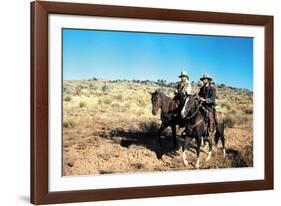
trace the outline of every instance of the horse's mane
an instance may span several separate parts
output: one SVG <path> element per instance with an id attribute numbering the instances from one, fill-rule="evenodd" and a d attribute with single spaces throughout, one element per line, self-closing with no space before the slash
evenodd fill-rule
<path id="1" fill-rule="evenodd" d="M 170 100 L 172 100 L 172 98 L 168 96 L 161 91 L 160 90 L 156 90 L 156 91 L 160 96 L 162 98 L 166 98 Z"/>

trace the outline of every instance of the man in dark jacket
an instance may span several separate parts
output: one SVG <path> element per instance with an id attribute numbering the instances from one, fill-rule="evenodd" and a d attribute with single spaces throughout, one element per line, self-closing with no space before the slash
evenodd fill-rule
<path id="1" fill-rule="evenodd" d="M 215 104 L 216 94 L 216 90 L 214 86 L 212 86 L 212 82 L 211 84 L 212 79 L 211 77 L 205 74 L 199 79 L 203 82 L 203 86 L 200 89 L 199 93 L 198 94 L 202 103 L 202 107 L 203 105 L 205 111 L 201 112 L 204 114 L 204 118 L 210 130 L 212 130 L 215 128 L 210 128 L 211 124 L 210 125 L 210 121 L 212 121 L 212 118 L 210 118 L 210 115 L 213 115 L 215 123 L 216 128 L 217 126 L 217 116 L 215 108 L 216 102 Z"/>

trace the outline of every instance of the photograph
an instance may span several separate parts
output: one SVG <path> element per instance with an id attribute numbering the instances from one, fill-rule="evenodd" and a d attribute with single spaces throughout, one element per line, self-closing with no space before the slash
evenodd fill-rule
<path id="1" fill-rule="evenodd" d="M 254 142 L 253 133 L 253 101 L 254 97 L 253 80 L 253 37 L 225 36 L 145 32 L 64 28 L 61 33 L 62 43 L 61 47 L 62 53 L 62 131 L 63 159 L 62 176 L 95 175 L 126 173 L 163 172 L 172 171 L 213 169 L 222 170 L 229 168 L 253 167 L 253 146 Z"/>
<path id="2" fill-rule="evenodd" d="M 274 52 L 274 16 L 243 12 L 212 12 L 208 10 L 193 10 L 188 7 L 180 9 L 170 8 L 106 5 L 63 2 L 35 1 L 31 3 L 30 57 L 30 202 L 34 204 L 49 204 L 193 195 L 264 190 L 272 190 L 274 186 Z"/>

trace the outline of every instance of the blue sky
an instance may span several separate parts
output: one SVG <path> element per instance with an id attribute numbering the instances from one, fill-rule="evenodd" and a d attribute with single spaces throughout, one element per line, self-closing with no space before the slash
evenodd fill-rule
<path id="1" fill-rule="evenodd" d="M 63 29 L 63 80 L 88 79 L 94 77 L 111 80 L 120 79 L 156 80 L 161 79 L 173 82 L 179 81 L 178 76 L 181 70 L 187 70 L 191 81 L 198 81 L 204 72 L 212 76 L 215 82 L 224 84 L 240 88 L 246 88 L 252 90 L 253 84 L 253 39 L 244 37 L 203 36 L 196 35 L 170 34 L 162 34 L 135 32 L 102 31 L 92 30 Z"/>

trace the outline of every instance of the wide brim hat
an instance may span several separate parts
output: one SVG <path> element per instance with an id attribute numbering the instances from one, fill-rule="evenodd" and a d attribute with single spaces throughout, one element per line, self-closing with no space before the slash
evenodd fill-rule
<path id="1" fill-rule="evenodd" d="M 205 79 L 207 79 L 211 81 L 212 81 L 212 79 L 209 75 L 205 74 L 199 79 L 202 81 Z"/>
<path id="2" fill-rule="evenodd" d="M 189 76 L 188 76 L 186 71 L 182 71 L 178 77 L 181 78 L 181 77 L 185 77 L 189 78 Z"/>

